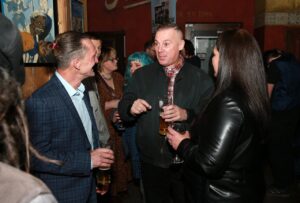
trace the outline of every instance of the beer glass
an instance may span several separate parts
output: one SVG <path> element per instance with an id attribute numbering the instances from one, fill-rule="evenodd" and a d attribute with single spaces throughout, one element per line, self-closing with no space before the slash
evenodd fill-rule
<path id="1" fill-rule="evenodd" d="M 163 109 L 163 107 L 169 105 L 168 97 L 166 96 L 162 96 L 164 97 L 160 97 L 158 98 L 159 110 L 159 134 L 165 136 L 166 136 L 167 132 L 167 129 L 169 124 L 166 122 L 165 121 L 162 117 Z"/>
<path id="2" fill-rule="evenodd" d="M 110 167 L 106 168 L 103 168 L 101 167 L 96 170 L 96 176 L 97 192 L 103 195 L 108 192 L 110 183 L 111 183 Z M 100 148 L 106 148 L 110 149 L 113 147 L 108 143 L 104 143 L 100 142 Z"/>
<path id="3" fill-rule="evenodd" d="M 110 170 L 104 170 L 98 169 L 98 171 L 96 173 L 97 192 L 98 192 L 102 195 L 103 195 L 108 192 L 111 181 Z"/>

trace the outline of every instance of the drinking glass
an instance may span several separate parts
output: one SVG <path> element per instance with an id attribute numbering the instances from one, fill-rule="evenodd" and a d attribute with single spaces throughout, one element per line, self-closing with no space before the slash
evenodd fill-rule
<path id="1" fill-rule="evenodd" d="M 185 123 L 179 122 L 175 122 L 171 124 L 171 126 L 173 129 L 181 134 L 185 133 L 186 129 L 186 127 Z M 180 158 L 178 154 L 176 153 L 172 163 L 175 164 L 180 164 L 184 162 L 185 161 L 181 158 Z"/>
<path id="2" fill-rule="evenodd" d="M 123 131 L 125 130 L 125 126 L 124 126 L 122 121 L 121 119 L 117 119 L 114 123 L 114 127 L 119 131 Z M 119 117 L 119 114 L 117 109 L 113 110 L 115 111 L 112 111 L 111 115 L 111 119 L 113 122 L 113 118 L 116 114 L 117 117 Z"/>
<path id="3" fill-rule="evenodd" d="M 96 180 L 97 186 L 96 184 L 97 190 L 97 192 L 101 194 L 102 195 L 103 195 L 108 192 L 111 181 L 110 171 L 108 170 L 97 169 L 99 170 L 96 173 Z"/>
<path id="4" fill-rule="evenodd" d="M 110 167 L 99 167 L 96 172 L 96 178 L 97 188 L 97 192 L 103 195 L 108 192 L 110 183 L 111 183 Z M 106 148 L 111 149 L 112 147 L 110 143 L 104 143 L 100 142 L 100 148 Z"/>
<path id="5" fill-rule="evenodd" d="M 158 98 L 159 108 L 159 134 L 165 136 L 166 136 L 167 132 L 167 129 L 169 125 L 169 123 L 165 122 L 165 121 L 162 117 L 163 111 L 163 107 L 169 105 L 168 97 L 166 96 L 162 96 L 164 97 L 160 97 Z"/>

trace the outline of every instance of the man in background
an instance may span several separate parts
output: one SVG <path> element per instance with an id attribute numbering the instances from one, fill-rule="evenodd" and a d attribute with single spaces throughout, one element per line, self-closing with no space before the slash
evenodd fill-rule
<path id="1" fill-rule="evenodd" d="M 271 124 L 270 123 L 269 137 L 267 144 L 268 156 L 273 177 L 274 183 L 268 188 L 268 193 L 277 196 L 289 196 L 291 188 L 294 182 L 294 174 L 293 145 L 300 116 L 300 64 L 292 54 L 275 49 L 264 53 L 266 67 L 268 87 L 272 111 Z"/>
<path id="2" fill-rule="evenodd" d="M 98 130 L 98 134 L 100 142 L 105 143 L 107 143 L 110 137 L 106 121 L 104 116 L 103 111 L 100 105 L 100 98 L 95 77 L 89 77 L 83 80 L 83 84 L 84 84 L 89 96 L 91 105 L 93 110 L 93 114 L 95 118 L 96 124 Z M 90 33 L 85 33 L 89 38 L 93 44 L 96 49 L 97 53 L 96 52 L 97 58 L 98 59 L 100 58 L 101 52 L 102 42 L 100 38 L 99 38 L 97 34 L 89 32 Z M 96 63 L 93 68 L 94 71 L 98 71 L 97 70 L 98 63 Z"/>
<path id="3" fill-rule="evenodd" d="M 153 39 L 149 39 L 151 40 L 146 41 L 144 45 L 144 52 L 145 52 L 154 60 L 156 60 L 156 54 L 155 50 L 154 43 Z"/>
<path id="4" fill-rule="evenodd" d="M 189 40 L 185 39 L 185 45 L 183 50 L 182 53 L 185 59 L 185 61 L 199 68 L 201 68 L 201 59 L 196 55 L 195 54 L 195 49 L 193 43 Z"/>

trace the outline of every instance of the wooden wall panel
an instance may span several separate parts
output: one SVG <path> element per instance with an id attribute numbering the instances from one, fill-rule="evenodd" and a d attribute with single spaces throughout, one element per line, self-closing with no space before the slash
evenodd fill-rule
<path id="1" fill-rule="evenodd" d="M 22 85 L 23 98 L 25 99 L 30 96 L 33 92 L 43 85 L 50 79 L 54 72 L 54 68 L 48 67 L 25 67 L 25 82 L 23 86 Z"/>

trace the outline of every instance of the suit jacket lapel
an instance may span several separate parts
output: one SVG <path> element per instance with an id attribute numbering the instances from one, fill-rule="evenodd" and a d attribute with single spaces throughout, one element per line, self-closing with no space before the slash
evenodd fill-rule
<path id="1" fill-rule="evenodd" d="M 94 117 L 92 108 L 90 102 L 89 97 L 87 91 L 84 91 L 84 95 L 83 99 L 86 105 L 91 121 L 92 125 L 93 141 L 94 148 L 100 147 L 99 146 L 99 140 L 97 127 L 96 122 Z"/>
<path id="2" fill-rule="evenodd" d="M 53 79 L 54 83 L 57 87 L 56 90 L 57 88 L 58 93 L 66 105 L 66 108 L 68 108 L 72 115 L 72 117 L 77 123 L 78 128 L 82 131 L 82 133 L 79 133 L 84 136 L 85 143 L 87 146 L 87 147 L 91 148 L 90 144 L 87 137 L 85 130 L 79 115 L 69 95 L 64 87 L 58 78 L 54 75 L 52 79 Z"/>

